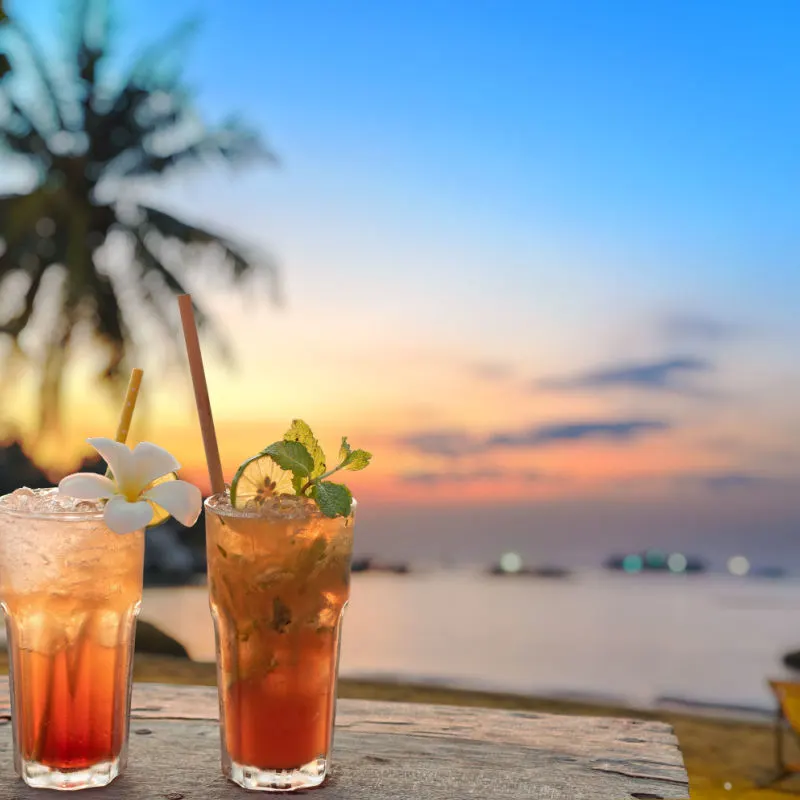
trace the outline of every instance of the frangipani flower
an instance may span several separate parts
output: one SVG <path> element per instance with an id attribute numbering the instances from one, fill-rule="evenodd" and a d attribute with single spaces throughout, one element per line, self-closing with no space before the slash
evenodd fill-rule
<path id="1" fill-rule="evenodd" d="M 126 445 L 107 438 L 98 437 L 87 440 L 107 462 L 113 474 L 113 479 L 93 473 L 76 473 L 65 477 L 59 484 L 59 493 L 85 500 L 108 499 L 104 511 L 104 521 L 111 530 L 119 534 L 131 533 L 147 526 L 153 519 L 154 511 L 150 501 L 163 508 L 184 525 L 191 526 L 196 522 L 202 507 L 202 498 L 199 489 L 190 483 L 177 479 L 150 486 L 153 481 L 179 469 L 180 465 L 172 455 L 162 448 L 147 442 L 140 443 L 132 450 Z"/>

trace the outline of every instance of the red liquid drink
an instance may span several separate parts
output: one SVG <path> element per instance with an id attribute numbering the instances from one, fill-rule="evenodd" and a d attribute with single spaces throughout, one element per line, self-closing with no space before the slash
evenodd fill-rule
<path id="1" fill-rule="evenodd" d="M 71 513 L 56 510 L 43 491 L 28 500 L 24 509 L 14 508 L 13 495 L 0 498 L 0 599 L 5 614 L 9 646 L 15 768 L 28 785 L 45 788 L 72 789 L 106 785 L 124 769 L 126 759 L 134 627 L 141 600 L 144 535 L 141 531 L 121 537 L 107 529 L 99 511 Z M 62 497 L 58 501 L 64 509 L 77 501 Z"/>
<path id="2" fill-rule="evenodd" d="M 217 634 L 223 772 L 244 788 L 269 790 L 306 788 L 323 782 L 329 764 L 333 732 L 341 618 L 348 598 L 353 526 L 353 517 L 328 519 L 305 498 L 289 497 L 252 511 L 233 511 L 226 496 L 215 496 L 206 502 L 206 525 L 211 607 Z"/>

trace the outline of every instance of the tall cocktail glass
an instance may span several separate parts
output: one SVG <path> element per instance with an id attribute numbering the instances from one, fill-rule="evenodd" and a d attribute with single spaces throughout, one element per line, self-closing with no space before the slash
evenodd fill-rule
<path id="1" fill-rule="evenodd" d="M 99 504 L 58 495 L 56 489 L 34 491 L 22 489 L 0 498 L 0 602 L 5 616 L 9 655 L 15 769 L 29 786 L 56 789 L 76 789 L 108 785 L 126 767 L 135 622 L 141 604 L 144 543 L 144 531 L 119 536 L 106 527 Z"/>
<path id="2" fill-rule="evenodd" d="M 233 510 L 227 494 L 216 494 L 205 502 L 210 603 L 216 631 L 223 773 L 244 788 L 268 791 L 302 789 L 321 784 L 330 765 L 336 695 L 341 621 L 349 595 L 354 516 L 326 518 L 311 500 L 295 496 L 278 496 L 251 510 Z"/>

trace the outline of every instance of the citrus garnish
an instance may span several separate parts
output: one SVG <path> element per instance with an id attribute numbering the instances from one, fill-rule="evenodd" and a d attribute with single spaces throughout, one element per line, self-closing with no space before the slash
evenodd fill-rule
<path id="1" fill-rule="evenodd" d="M 325 517 L 349 517 L 353 507 L 352 493 L 345 485 L 325 480 L 341 470 L 360 471 L 368 466 L 372 457 L 368 451 L 351 448 L 346 436 L 342 438 L 337 463 L 328 470 L 324 453 L 318 441 L 306 423 L 296 418 L 282 440 L 275 442 L 244 462 L 237 471 L 230 488 L 230 503 L 238 509 L 260 506 L 271 498 L 282 495 L 290 495 L 311 499 Z"/>
<path id="2" fill-rule="evenodd" d="M 149 528 L 159 525 L 165 521 L 170 515 L 164 508 L 158 505 L 151 500 L 147 500 L 153 510 L 153 517 L 151 521 L 147 526 Z M 169 481 L 173 481 L 178 479 L 177 473 L 171 472 L 154 480 L 143 490 L 146 491 L 155 486 Z"/>
<path id="3" fill-rule="evenodd" d="M 277 495 L 295 493 L 292 484 L 293 473 L 280 467 L 270 456 L 263 453 L 259 453 L 245 461 L 236 472 L 230 487 L 230 499 L 233 506 L 238 509 L 242 509 L 250 505 L 260 506 Z"/>

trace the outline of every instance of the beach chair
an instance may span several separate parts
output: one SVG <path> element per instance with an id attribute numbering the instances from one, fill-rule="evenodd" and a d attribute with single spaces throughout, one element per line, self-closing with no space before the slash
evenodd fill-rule
<path id="1" fill-rule="evenodd" d="M 779 782 L 792 775 L 800 773 L 800 761 L 788 761 L 786 755 L 786 735 L 787 729 L 792 733 L 794 741 L 800 745 L 800 682 L 780 681 L 770 680 L 769 685 L 778 702 L 775 731 L 776 739 L 776 771 L 770 779 L 759 785 L 764 788 Z"/>

